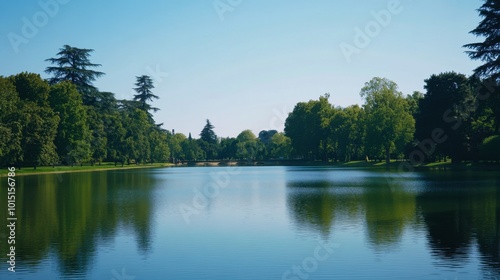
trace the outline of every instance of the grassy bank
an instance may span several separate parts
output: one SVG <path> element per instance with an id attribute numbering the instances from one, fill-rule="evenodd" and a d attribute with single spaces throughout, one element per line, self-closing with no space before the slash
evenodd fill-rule
<path id="1" fill-rule="evenodd" d="M 157 163 L 142 165 L 138 165 L 134 164 L 121 166 L 121 164 L 117 165 L 116 167 L 114 163 L 103 163 L 100 165 L 87 165 L 79 166 L 81 165 L 69 166 L 40 166 L 35 169 L 32 167 L 24 167 L 20 169 L 15 169 L 16 176 L 27 175 L 31 175 L 53 173 L 85 172 L 92 171 L 119 170 L 133 169 L 150 168 L 158 168 L 163 167 L 174 166 L 169 163 Z M 5 177 L 8 173 L 7 167 L 3 167 L 0 171 L 0 177 Z"/>
<path id="2" fill-rule="evenodd" d="M 135 164 L 120 166 L 113 163 L 103 163 L 100 165 L 89 166 L 91 165 L 60 166 L 53 167 L 51 166 L 40 166 L 35 169 L 32 167 L 24 167 L 20 170 L 16 169 L 16 176 L 25 175 L 31 175 L 53 173 L 85 172 L 92 171 L 118 170 L 169 167 L 176 166 L 170 163 L 158 163 L 142 165 L 135 165 Z M 304 161 L 297 161 L 292 164 L 289 162 L 286 164 L 275 162 L 279 164 L 260 164 L 265 166 L 290 165 L 319 166 L 330 166 L 344 168 L 360 168 L 387 169 L 387 168 L 396 170 L 402 168 L 402 170 L 409 170 L 405 167 L 407 166 L 401 167 L 403 163 L 402 161 L 391 160 L 388 166 L 384 161 L 368 161 L 370 162 L 362 161 L 339 162 L 335 163 L 331 162 L 327 163 L 319 161 L 310 162 Z M 437 162 L 414 166 L 413 166 L 415 170 L 428 169 L 492 169 L 496 170 L 500 169 L 500 164 L 496 163 L 484 163 L 486 162 L 453 164 L 449 161 L 447 162 Z M 7 167 L 0 168 L 0 177 L 5 177 L 8 173 Z"/>
<path id="3" fill-rule="evenodd" d="M 451 161 L 443 162 L 435 162 L 418 165 L 413 166 L 414 169 L 500 169 L 500 163 L 480 162 L 463 162 L 456 164 L 452 164 Z M 407 163 L 400 161 L 393 160 L 387 165 L 384 161 L 378 162 L 372 161 L 368 162 L 364 161 L 354 161 L 343 163 L 335 163 L 331 165 L 335 166 L 343 167 L 364 168 L 384 168 L 395 169 L 402 168 L 403 170 L 407 170 Z"/>

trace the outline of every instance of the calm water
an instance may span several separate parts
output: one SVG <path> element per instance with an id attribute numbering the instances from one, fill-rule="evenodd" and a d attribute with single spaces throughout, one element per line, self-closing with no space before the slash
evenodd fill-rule
<path id="1" fill-rule="evenodd" d="M 322 167 L 196 167 L 115 171 L 18 177 L 17 201 L 16 274 L 7 271 L 6 208 L 6 178 L 2 176 L 0 223 L 4 229 L 0 231 L 1 256 L 0 279 L 232 279 L 380 279 L 384 278 L 411 279 L 500 279 L 500 175 L 494 172 L 442 171 L 399 174 L 372 170 L 338 169 Z"/>

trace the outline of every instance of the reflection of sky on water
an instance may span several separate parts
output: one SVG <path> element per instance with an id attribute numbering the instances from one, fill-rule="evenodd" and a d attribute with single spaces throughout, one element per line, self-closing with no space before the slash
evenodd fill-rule
<path id="1" fill-rule="evenodd" d="M 16 276 L 20 279 L 46 278 L 111 279 L 113 270 L 119 272 L 123 270 L 137 279 L 195 279 L 202 275 L 209 279 L 281 279 L 282 273 L 312 254 L 319 241 L 339 244 L 327 261 L 320 264 L 314 276 L 318 278 L 408 277 L 413 278 L 480 278 L 500 275 L 499 245 L 500 205 L 499 176 L 489 172 L 426 172 L 395 174 L 382 170 L 342 169 L 327 167 L 243 167 L 227 177 L 229 183 L 216 195 L 207 199 L 207 205 L 192 216 L 188 225 L 178 209 L 181 204 L 191 205 L 197 189 L 203 192 L 203 187 L 214 182 L 214 174 L 227 170 L 223 167 L 202 167 L 198 168 L 176 168 L 65 174 L 62 181 L 52 175 L 19 177 L 18 201 L 19 215 L 23 224 L 18 233 L 20 267 Z M 3 279 L 7 267 L 2 262 L 0 274 Z M 0 188 L 0 200 L 5 198 L 5 189 Z M 5 221 L 4 212 L 0 210 L 0 219 Z M 6 242 L 2 235 L 0 242 Z"/>

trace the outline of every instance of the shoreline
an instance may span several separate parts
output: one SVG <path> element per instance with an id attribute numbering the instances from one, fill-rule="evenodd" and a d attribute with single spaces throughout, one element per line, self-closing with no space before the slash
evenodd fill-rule
<path id="1" fill-rule="evenodd" d="M 214 162 L 202 162 L 204 163 L 194 165 L 184 164 L 159 163 L 148 165 L 134 165 L 114 166 L 114 164 L 106 163 L 102 165 L 86 166 L 67 166 L 55 167 L 45 166 L 37 167 L 37 170 L 32 169 L 32 167 L 26 167 L 20 170 L 16 169 L 16 176 L 26 176 L 46 174 L 60 174 L 65 173 L 88 172 L 115 170 L 123 170 L 153 168 L 178 167 L 219 167 L 228 166 L 225 164 L 217 164 Z M 234 166 L 256 166 L 319 166 L 345 168 L 374 169 L 379 169 L 398 170 L 403 161 L 393 161 L 388 165 L 383 162 L 372 162 L 358 161 L 329 163 L 312 161 L 290 161 L 284 162 L 276 161 L 270 162 L 256 161 L 254 162 L 240 162 Z M 434 170 L 476 170 L 489 171 L 500 170 L 500 164 L 496 163 L 462 163 L 454 165 L 449 162 L 436 162 L 423 165 L 413 166 L 413 171 Z M 0 173 L 0 177 L 7 177 L 8 173 L 7 167 L 4 167 Z M 410 170 L 403 170 L 406 172 Z"/>
<path id="2" fill-rule="evenodd" d="M 69 166 L 55 167 L 45 166 L 37 167 L 37 170 L 35 170 L 31 167 L 25 167 L 20 170 L 16 168 L 15 176 L 27 176 L 49 174 L 75 173 L 84 172 L 108 171 L 109 170 L 127 170 L 134 169 L 155 168 L 159 168 L 172 167 L 176 165 L 165 163 L 161 164 L 143 165 L 134 165 L 114 166 L 106 165 L 82 166 L 75 166 L 71 167 Z M 0 173 L 0 177 L 7 177 L 8 173 L 7 167 L 4 167 Z"/>

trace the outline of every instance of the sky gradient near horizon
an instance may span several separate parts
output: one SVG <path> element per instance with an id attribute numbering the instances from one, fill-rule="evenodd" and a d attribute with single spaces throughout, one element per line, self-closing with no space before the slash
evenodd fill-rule
<path id="1" fill-rule="evenodd" d="M 49 64 L 43 60 L 54 56 L 63 45 L 94 49 L 91 61 L 102 65 L 98 70 L 107 73 L 95 82 L 99 90 L 113 92 L 118 99 L 132 99 L 135 76 L 152 75 L 156 88 L 152 91 L 161 98 L 153 103 L 161 110 L 154 115 L 157 122 L 186 135 L 190 132 L 197 138 L 207 119 L 211 120 L 219 137 L 236 136 L 245 129 L 250 129 L 257 135 L 260 130 L 271 129 L 283 130 L 283 122 L 296 103 L 317 98 L 325 93 L 331 93 L 330 102 L 341 107 L 364 103 L 358 94 L 365 82 L 376 76 L 387 78 L 397 83 L 405 95 L 417 90 L 423 92 L 424 80 L 434 74 L 453 71 L 469 75 L 480 63 L 469 59 L 461 45 L 482 40 L 468 33 L 481 21 L 476 10 L 483 4 L 482 0 L 427 0 L 319 1 L 211 0 L 125 1 L 27 0 L 25 1 L 1 1 L 0 75 L 7 76 L 25 71 L 39 73 L 44 78 L 50 77 L 43 71 Z M 358 49 L 347 59 L 341 47 L 348 45 Z M 367 35 L 368 40 L 361 40 L 358 29 Z"/>

